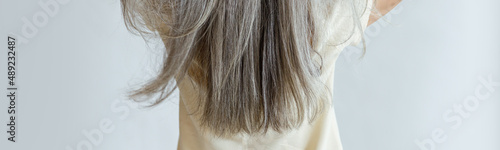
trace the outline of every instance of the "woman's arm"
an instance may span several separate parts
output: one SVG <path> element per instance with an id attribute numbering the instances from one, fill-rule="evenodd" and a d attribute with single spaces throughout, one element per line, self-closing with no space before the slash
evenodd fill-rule
<path id="1" fill-rule="evenodd" d="M 402 1 L 400 0 L 376 0 L 375 5 L 376 9 L 380 12 L 381 16 L 378 15 L 373 13 L 371 14 L 368 22 L 368 26 L 375 22 L 376 21 L 382 16 L 383 16 L 389 12 L 391 10 L 398 4 Z"/>

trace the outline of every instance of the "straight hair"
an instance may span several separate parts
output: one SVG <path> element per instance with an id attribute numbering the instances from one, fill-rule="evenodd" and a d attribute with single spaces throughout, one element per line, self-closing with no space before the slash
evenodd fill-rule
<path id="1" fill-rule="evenodd" d="M 123 16 L 128 29 L 143 36 L 150 34 L 159 36 L 165 46 L 164 61 L 158 75 L 138 89 L 131 91 L 129 97 L 137 101 L 144 101 L 151 98 L 155 93 L 162 93 L 150 106 L 155 106 L 170 96 L 177 87 L 169 88 L 175 78 L 176 84 L 187 78 L 193 81 L 199 92 L 198 104 L 196 113 L 201 113 L 199 118 L 201 129 L 211 132 L 220 137 L 232 136 L 241 133 L 253 134 L 264 133 L 271 129 L 279 133 L 299 127 L 307 119 L 311 124 L 322 112 L 329 110 L 331 94 L 326 85 L 319 80 L 322 70 L 322 59 L 313 46 L 317 40 L 315 25 L 315 20 L 312 10 L 313 4 L 311 0 L 121 0 Z M 321 62 L 313 61 L 313 55 L 317 55 L 321 58 Z M 139 99 L 144 96 L 148 98 Z"/>

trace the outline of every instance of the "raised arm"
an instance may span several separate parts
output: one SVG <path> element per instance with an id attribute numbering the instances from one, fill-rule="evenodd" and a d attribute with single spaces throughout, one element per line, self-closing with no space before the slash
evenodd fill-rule
<path id="1" fill-rule="evenodd" d="M 370 16 L 368 23 L 368 26 L 375 22 L 376 21 L 382 16 L 383 16 L 389 12 L 391 10 L 398 4 L 402 1 L 400 0 L 376 0 L 375 5 L 375 6 L 377 9 L 381 14 L 381 16 L 376 15 L 374 11 Z"/>

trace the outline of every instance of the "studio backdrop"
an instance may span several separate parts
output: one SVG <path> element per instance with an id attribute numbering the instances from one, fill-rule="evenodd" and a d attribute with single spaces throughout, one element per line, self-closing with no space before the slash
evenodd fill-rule
<path id="1" fill-rule="evenodd" d="M 160 41 L 153 39 L 144 39 L 129 32 L 125 29 L 119 0 L 0 0 L 0 88 L 0 116 L 1 130 L 0 150 L 173 150 L 177 147 L 179 116 L 179 105 L 177 91 L 172 98 L 151 109 L 145 109 L 125 98 L 125 91 L 153 77 L 158 70 L 162 47 Z M 334 106 L 342 143 L 345 150 L 500 150 L 500 8 L 500 0 L 403 0 L 397 7 L 366 29 L 364 37 L 367 54 L 361 59 L 363 44 L 345 48 L 336 63 L 334 89 Z"/>

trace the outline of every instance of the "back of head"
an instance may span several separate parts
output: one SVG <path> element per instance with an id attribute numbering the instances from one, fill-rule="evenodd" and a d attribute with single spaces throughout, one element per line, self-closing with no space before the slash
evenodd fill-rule
<path id="1" fill-rule="evenodd" d="M 153 105 L 158 104 L 170 95 L 174 89 L 166 88 L 174 78 L 178 84 L 181 80 L 188 79 L 193 80 L 200 91 L 199 107 L 201 129 L 207 129 L 219 136 L 229 136 L 241 133 L 265 133 L 270 129 L 280 132 L 299 127 L 306 118 L 311 122 L 321 113 L 329 108 L 328 94 L 323 94 L 329 92 L 325 85 L 318 79 L 321 74 L 321 63 L 312 60 L 312 56 L 316 54 L 313 44 L 316 40 L 314 27 L 315 21 L 311 11 L 312 4 L 311 0 L 121 0 L 124 15 L 127 27 L 131 30 L 141 34 L 155 34 L 162 38 L 165 45 L 165 58 L 159 75 L 139 89 L 133 91 L 130 97 L 136 100 L 140 96 L 148 96 L 158 93 L 162 93 Z"/>

